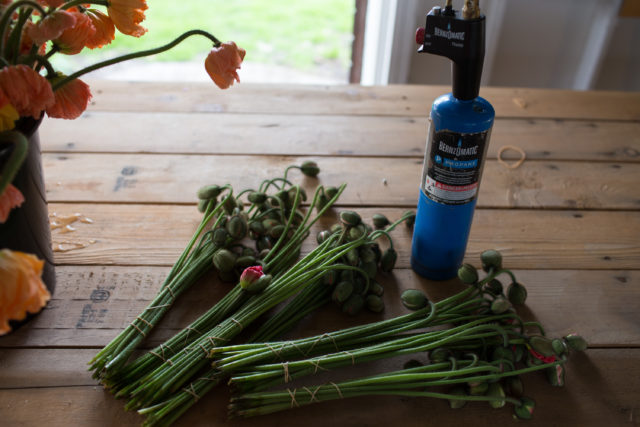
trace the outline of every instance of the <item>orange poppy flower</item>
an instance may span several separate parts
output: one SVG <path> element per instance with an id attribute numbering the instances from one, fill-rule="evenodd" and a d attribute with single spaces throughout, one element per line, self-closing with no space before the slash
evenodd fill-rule
<path id="1" fill-rule="evenodd" d="M 31 116 L 35 118 L 39 118 L 42 112 L 55 101 L 51 87 L 48 81 L 34 70 L 26 65 L 21 64 L 4 67 L 0 71 L 0 89 L 6 96 L 10 103 L 17 111 L 22 116 Z"/>
<path id="2" fill-rule="evenodd" d="M 28 312 L 34 314 L 38 312 L 44 307 L 51 297 L 41 278 L 44 262 L 32 255 L 20 252 L 3 249 L 0 253 L 0 298 L 0 336 L 10 332 L 9 320 L 23 320 Z"/>
<path id="3" fill-rule="evenodd" d="M 88 16 L 80 12 L 69 12 L 75 17 L 76 21 L 75 25 L 63 31 L 61 35 L 54 40 L 54 44 L 56 45 L 60 52 L 69 55 L 77 54 L 83 49 L 90 38 L 94 36 L 96 29 Z"/>
<path id="4" fill-rule="evenodd" d="M 40 45 L 50 40 L 57 39 L 66 30 L 72 27 L 76 24 L 76 17 L 71 13 L 61 10 L 56 10 L 37 23 L 28 27 L 27 31 L 34 44 Z"/>
<path id="5" fill-rule="evenodd" d="M 110 0 L 107 8 L 108 14 L 118 30 L 124 34 L 139 37 L 143 35 L 147 32 L 147 29 L 139 25 L 145 18 L 144 12 L 148 7 L 145 0 Z"/>
<path id="6" fill-rule="evenodd" d="M 87 106 L 92 96 L 88 85 L 79 79 L 74 79 L 56 90 L 54 93 L 55 103 L 46 109 L 47 116 L 54 118 L 74 119 L 80 116 Z M 59 74 L 52 82 L 59 80 L 66 76 Z"/>
<path id="7" fill-rule="evenodd" d="M 8 185 L 0 196 L 0 224 L 5 223 L 9 216 L 10 211 L 14 208 L 19 206 L 25 201 L 24 197 L 20 191 L 16 187 L 9 183 Z"/>
<path id="8" fill-rule="evenodd" d="M 86 41 L 86 47 L 91 49 L 100 48 L 114 40 L 115 36 L 115 27 L 112 21 L 108 16 L 97 10 L 93 9 L 90 9 L 85 12 L 91 20 L 96 30 L 93 36 Z"/>
<path id="9" fill-rule="evenodd" d="M 205 61 L 205 68 L 207 72 L 216 85 L 223 89 L 225 89 L 234 84 L 234 80 L 241 82 L 236 70 L 239 69 L 246 53 L 245 49 L 239 48 L 233 41 L 223 43 L 218 47 L 214 47 L 208 55 Z"/>

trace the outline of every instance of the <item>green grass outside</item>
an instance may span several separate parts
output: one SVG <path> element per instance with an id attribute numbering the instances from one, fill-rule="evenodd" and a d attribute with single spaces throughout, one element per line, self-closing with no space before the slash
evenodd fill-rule
<path id="1" fill-rule="evenodd" d="M 78 59 L 81 64 L 91 63 L 125 53 L 152 48 L 167 43 L 183 32 L 196 28 L 208 31 L 223 41 L 232 40 L 247 51 L 246 61 L 289 66 L 301 69 L 307 69 L 326 62 L 336 62 L 345 67 L 350 65 L 355 0 L 184 0 L 179 2 L 174 0 L 149 0 L 144 25 L 149 31 L 139 39 L 116 32 L 116 38 L 109 46 L 91 51 L 87 49 L 80 53 Z M 157 61 L 183 61 L 203 59 L 211 47 L 210 42 L 202 37 L 191 37 L 173 49 L 151 58 Z M 54 64 L 67 69 L 74 61 L 57 53 L 54 57 Z"/>

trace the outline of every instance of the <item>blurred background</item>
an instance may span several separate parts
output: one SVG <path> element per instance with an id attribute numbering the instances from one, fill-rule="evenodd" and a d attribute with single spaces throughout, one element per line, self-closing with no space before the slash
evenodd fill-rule
<path id="1" fill-rule="evenodd" d="M 55 55 L 53 63 L 64 71 L 70 72 L 82 66 L 122 54 L 164 44 L 186 30 L 200 28 L 208 30 L 223 40 L 234 40 L 248 52 L 240 74 L 242 82 L 320 84 L 450 84 L 450 65 L 448 60 L 430 55 L 417 55 L 414 34 L 417 26 L 424 26 L 425 15 L 433 6 L 445 4 L 443 0 L 234 0 L 152 0 L 144 24 L 150 31 L 139 40 L 119 34 L 109 47 L 73 56 Z M 480 0 L 480 6 L 487 19 L 487 45 L 482 85 L 520 87 L 640 91 L 640 0 Z M 129 62 L 95 72 L 87 77 L 137 81 L 208 81 L 202 62 L 211 46 L 205 39 L 192 38 L 166 53 L 149 58 Z M 454 0 L 454 8 L 461 9 L 464 0 Z"/>

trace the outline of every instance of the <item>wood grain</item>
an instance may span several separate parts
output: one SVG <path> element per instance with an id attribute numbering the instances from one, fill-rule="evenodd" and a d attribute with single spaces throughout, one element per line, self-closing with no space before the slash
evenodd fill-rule
<path id="1" fill-rule="evenodd" d="M 150 303 L 169 270 L 165 267 L 104 267 L 61 266 L 57 269 L 58 286 L 51 302 L 30 324 L 0 339 L 0 348 L 33 347 L 102 347 L 112 339 Z M 640 314 L 636 309 L 640 302 L 639 271 L 613 271 L 541 270 L 514 270 L 517 279 L 527 287 L 529 295 L 525 306 L 518 309 L 522 316 L 529 320 L 540 320 L 550 336 L 563 336 L 569 333 L 581 333 L 592 347 L 640 346 L 640 329 L 632 326 L 640 324 Z M 408 313 L 400 302 L 400 295 L 406 289 L 423 289 L 431 300 L 438 301 L 463 289 L 461 283 L 456 280 L 436 282 L 419 277 L 409 269 L 397 269 L 390 275 L 379 274 L 378 278 L 385 290 L 384 300 L 386 305 L 383 315 L 364 313 L 354 318 L 343 315 L 338 308 L 330 304 L 304 319 L 287 337 L 311 336 L 357 324 L 371 322 Z M 179 300 L 145 342 L 144 347 L 159 345 L 201 315 L 230 289 L 231 285 L 219 282 L 214 273 L 205 277 Z M 500 277 L 506 287 L 509 282 L 508 277 Z M 508 257 L 504 262 L 511 267 Z M 3 376 L 0 368 L 0 385 Z"/>
<path id="2" fill-rule="evenodd" d="M 300 164 L 309 158 L 271 156 L 254 156 L 114 154 L 45 154 L 43 158 L 48 200 L 54 202 L 93 202 L 174 203 L 196 203 L 195 193 L 202 185 L 230 183 L 237 191 L 248 188 L 257 188 L 264 178 L 281 176 L 287 165 Z M 589 163 L 589 174 L 584 174 L 585 163 L 575 162 L 530 161 L 515 169 L 510 169 L 490 159 L 485 166 L 478 203 L 479 207 L 502 208 L 518 207 L 527 208 L 640 209 L 640 188 L 636 183 L 640 176 L 640 163 Z M 340 205 L 416 207 L 423 159 L 383 158 L 310 157 L 322 168 L 318 179 L 302 177 L 298 171 L 290 174 L 292 180 L 303 185 L 310 195 L 318 184 L 338 186 L 342 183 L 349 183 L 339 201 Z"/>
<path id="3" fill-rule="evenodd" d="M 567 387 L 552 388 L 543 376 L 532 374 L 524 377 L 526 395 L 535 398 L 536 406 L 533 420 L 526 423 L 532 426 L 567 425 L 595 426 L 610 425 L 635 425 L 639 410 L 640 394 L 632 379 L 640 376 L 640 350 L 589 350 L 584 354 L 574 354 L 567 365 Z M 262 426 L 281 426 L 285 419 L 287 425 L 323 426 L 328 423 L 347 426 L 378 425 L 423 425 L 425 418 L 431 424 L 445 426 L 463 425 L 488 426 L 513 424 L 511 407 L 494 410 L 480 403 L 467 404 L 462 410 L 452 411 L 446 401 L 392 397 L 367 397 L 329 402 L 246 420 L 226 420 L 226 407 L 229 396 L 227 388 L 219 387 L 201 399 L 176 425 L 181 426 L 254 426 L 257 422 Z M 98 385 L 75 385 L 66 387 L 22 388 L 0 390 L 0 416 L 7 425 L 94 426 L 140 424 L 143 419 L 138 414 L 123 411 L 124 401 L 115 399 Z M 51 364 L 68 355 L 55 350 L 47 354 L 39 354 L 43 363 Z M 376 372 L 380 365 L 359 368 L 357 372 L 364 375 Z M 85 380 L 70 375 L 64 379 L 74 385 Z M 369 410 L 373 407 L 385 409 Z"/>
<path id="4" fill-rule="evenodd" d="M 572 269 L 636 269 L 640 263 L 640 216 L 635 212 L 595 212 L 508 210 L 476 210 L 467 253 L 469 260 L 476 260 L 480 252 L 491 247 L 501 250 L 513 268 Z M 94 220 L 93 224 L 78 224 L 75 232 L 65 234 L 53 233 L 54 248 L 61 242 L 93 243 L 84 248 L 55 254 L 55 263 L 68 264 L 172 265 L 185 247 L 201 218 L 195 207 L 166 205 L 50 204 L 50 211 L 63 216 L 78 212 Z M 402 225 L 391 234 L 399 254 L 398 267 L 408 267 L 412 232 Z M 384 213 L 393 221 L 401 216 L 405 209 L 381 209 L 367 208 L 358 210 L 368 223 L 374 213 Z M 310 230 L 312 234 L 337 222 L 335 217 L 329 215 Z M 307 239 L 303 246 L 303 253 L 316 246 L 312 239 Z"/>
<path id="5" fill-rule="evenodd" d="M 210 83 L 151 83 L 104 81 L 89 81 L 94 95 L 89 111 L 166 112 L 249 113 L 275 114 L 420 116 L 426 118 L 436 97 L 451 91 L 449 86 L 394 85 L 378 87 L 344 86 L 307 86 L 242 84 L 223 92 Z M 540 89 L 482 88 L 481 95 L 492 103 L 498 117 L 578 119 L 640 120 L 640 95 L 632 92 L 548 90 Z"/>
<path id="6" fill-rule="evenodd" d="M 258 114 L 155 113 L 87 112 L 80 119 L 81 127 L 75 121 L 45 120 L 40 129 L 44 150 L 48 152 L 85 152 L 233 154 L 370 156 L 423 158 L 428 122 L 426 117 L 330 116 Z M 498 119 L 494 126 L 487 156 L 494 160 L 501 146 L 516 145 L 526 151 L 527 159 L 560 160 L 640 161 L 640 123 L 572 120 L 528 119 Z M 125 133 L 112 123 L 132 122 Z M 503 158 L 513 158 L 517 155 L 508 151 L 503 154 Z"/>

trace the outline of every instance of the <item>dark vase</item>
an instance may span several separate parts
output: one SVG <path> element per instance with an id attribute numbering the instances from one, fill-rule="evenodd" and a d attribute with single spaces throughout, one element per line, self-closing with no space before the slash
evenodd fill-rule
<path id="1" fill-rule="evenodd" d="M 38 133 L 38 128 L 42 119 L 22 118 L 16 124 L 16 129 L 23 133 L 29 140 L 29 144 L 27 156 L 12 183 L 23 195 L 25 200 L 21 206 L 12 210 L 6 222 L 0 225 L 0 249 L 8 249 L 33 254 L 45 262 L 41 278 L 49 291 L 53 295 L 55 287 L 55 276 L 48 211 L 42 170 L 41 151 Z M 3 147 L 0 143 L 0 166 L 6 162 L 12 150 L 12 145 Z M 28 315 L 24 321 L 18 322 L 12 322 L 12 329 L 31 319 L 33 315 Z"/>

